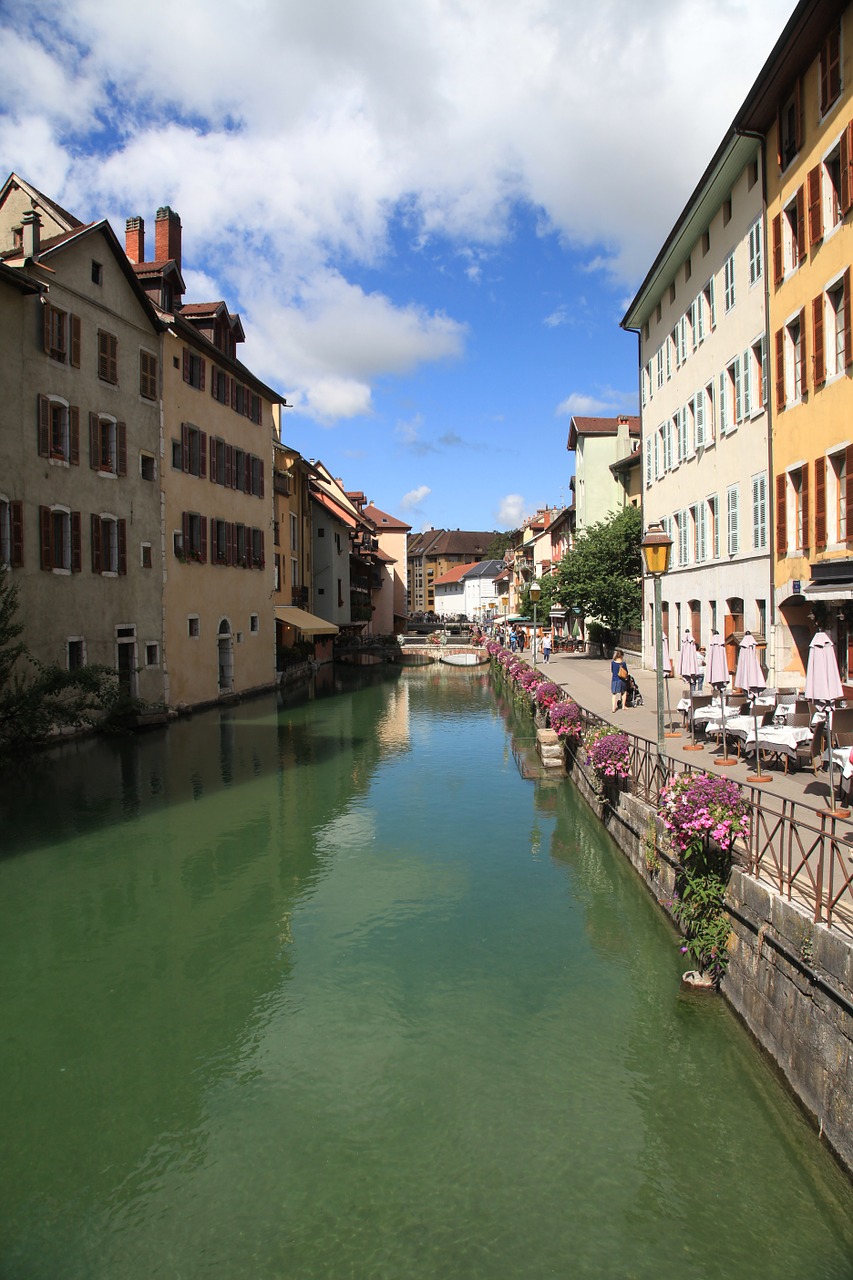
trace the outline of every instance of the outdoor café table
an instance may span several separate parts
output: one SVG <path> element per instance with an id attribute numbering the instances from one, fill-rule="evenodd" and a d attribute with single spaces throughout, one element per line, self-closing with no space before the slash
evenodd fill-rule
<path id="1" fill-rule="evenodd" d="M 747 734 L 754 731 L 754 721 L 751 715 L 738 715 L 727 715 L 726 722 L 726 736 L 738 738 L 743 743 Z M 716 722 L 711 721 L 706 726 L 706 735 L 710 737 L 717 737 L 722 735 L 722 726 L 718 716 Z"/>
<path id="2" fill-rule="evenodd" d="M 761 749 L 777 755 L 786 754 L 790 759 L 795 760 L 797 747 L 802 742 L 811 741 L 813 734 L 812 728 L 808 726 L 798 726 L 775 725 L 771 726 L 760 726 L 758 732 L 758 742 Z M 744 740 L 743 753 L 752 753 L 755 748 L 755 729 L 751 727 Z"/>
<path id="3" fill-rule="evenodd" d="M 715 724 L 720 725 L 722 718 L 719 702 L 699 708 L 694 714 L 694 722 L 697 724 Z M 726 707 L 725 717 L 727 726 L 729 721 L 739 716 L 739 711 Z"/>

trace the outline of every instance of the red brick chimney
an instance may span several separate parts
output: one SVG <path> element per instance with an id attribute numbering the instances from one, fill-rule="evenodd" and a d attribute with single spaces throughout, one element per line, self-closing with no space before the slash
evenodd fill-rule
<path id="1" fill-rule="evenodd" d="M 129 260 L 134 263 L 140 263 L 145 261 L 145 236 L 144 221 L 140 216 L 126 219 L 126 254 Z"/>
<path id="2" fill-rule="evenodd" d="M 181 223 L 178 214 L 166 205 L 157 210 L 155 225 L 155 261 L 160 262 L 171 259 L 175 260 L 178 270 L 181 271 Z"/>

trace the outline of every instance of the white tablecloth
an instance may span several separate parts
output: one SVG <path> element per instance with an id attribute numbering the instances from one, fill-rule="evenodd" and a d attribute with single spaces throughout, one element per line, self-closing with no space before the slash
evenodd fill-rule
<path id="1" fill-rule="evenodd" d="M 758 732 L 758 741 L 761 749 L 777 753 L 782 752 L 794 760 L 798 744 L 812 740 L 813 730 L 808 726 L 775 726 L 760 726 Z M 755 746 L 755 737 L 754 730 L 751 726 L 744 740 L 743 749 L 745 753 L 754 754 Z"/>

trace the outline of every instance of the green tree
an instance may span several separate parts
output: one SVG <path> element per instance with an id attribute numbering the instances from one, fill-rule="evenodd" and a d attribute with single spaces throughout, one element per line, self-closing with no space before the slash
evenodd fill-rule
<path id="1" fill-rule="evenodd" d="M 44 744 L 56 730 L 83 728 L 93 724 L 119 709 L 122 700 L 116 673 L 103 666 L 88 666 L 70 672 L 55 664 L 43 664 L 34 659 L 20 639 L 23 629 L 18 619 L 18 589 L 6 567 L 0 567 L 0 757 L 16 755 Z"/>
<path id="2" fill-rule="evenodd" d="M 556 573 L 555 597 L 567 608 L 579 607 L 587 617 L 595 618 L 611 630 L 638 627 L 641 621 L 642 599 L 641 583 L 642 563 L 640 544 L 642 536 L 642 513 L 638 507 L 630 506 L 591 526 L 578 537 L 574 547 L 560 563 Z"/>
<path id="3" fill-rule="evenodd" d="M 487 560 L 492 559 L 499 560 L 503 559 L 507 548 L 514 545 L 518 537 L 519 530 L 514 530 L 501 533 L 496 533 L 488 545 L 483 553 L 483 559 Z"/>

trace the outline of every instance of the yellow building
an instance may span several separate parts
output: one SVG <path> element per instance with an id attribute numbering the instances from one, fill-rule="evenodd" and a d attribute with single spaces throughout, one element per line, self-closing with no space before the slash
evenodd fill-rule
<path id="1" fill-rule="evenodd" d="M 314 660 L 331 662 L 333 637 L 338 633 L 338 626 L 313 614 L 312 567 L 312 506 L 309 490 L 309 477 L 317 474 L 315 467 L 296 450 L 273 439 L 274 560 L 274 594 L 277 666 L 282 671 L 287 665 L 288 652 L 299 642 L 312 642 Z M 276 435 L 280 435 L 280 410 L 275 408 Z"/>
<path id="2" fill-rule="evenodd" d="M 802 684 L 809 642 L 816 626 L 825 626 L 835 640 L 843 679 L 853 672 L 851 625 L 853 615 L 853 343 L 851 339 L 851 267 L 853 244 L 853 9 L 825 0 L 808 0 L 799 4 L 739 114 L 738 127 L 763 135 L 766 152 L 766 219 L 769 253 L 768 300 L 774 525 L 777 678 L 780 684 Z"/>

